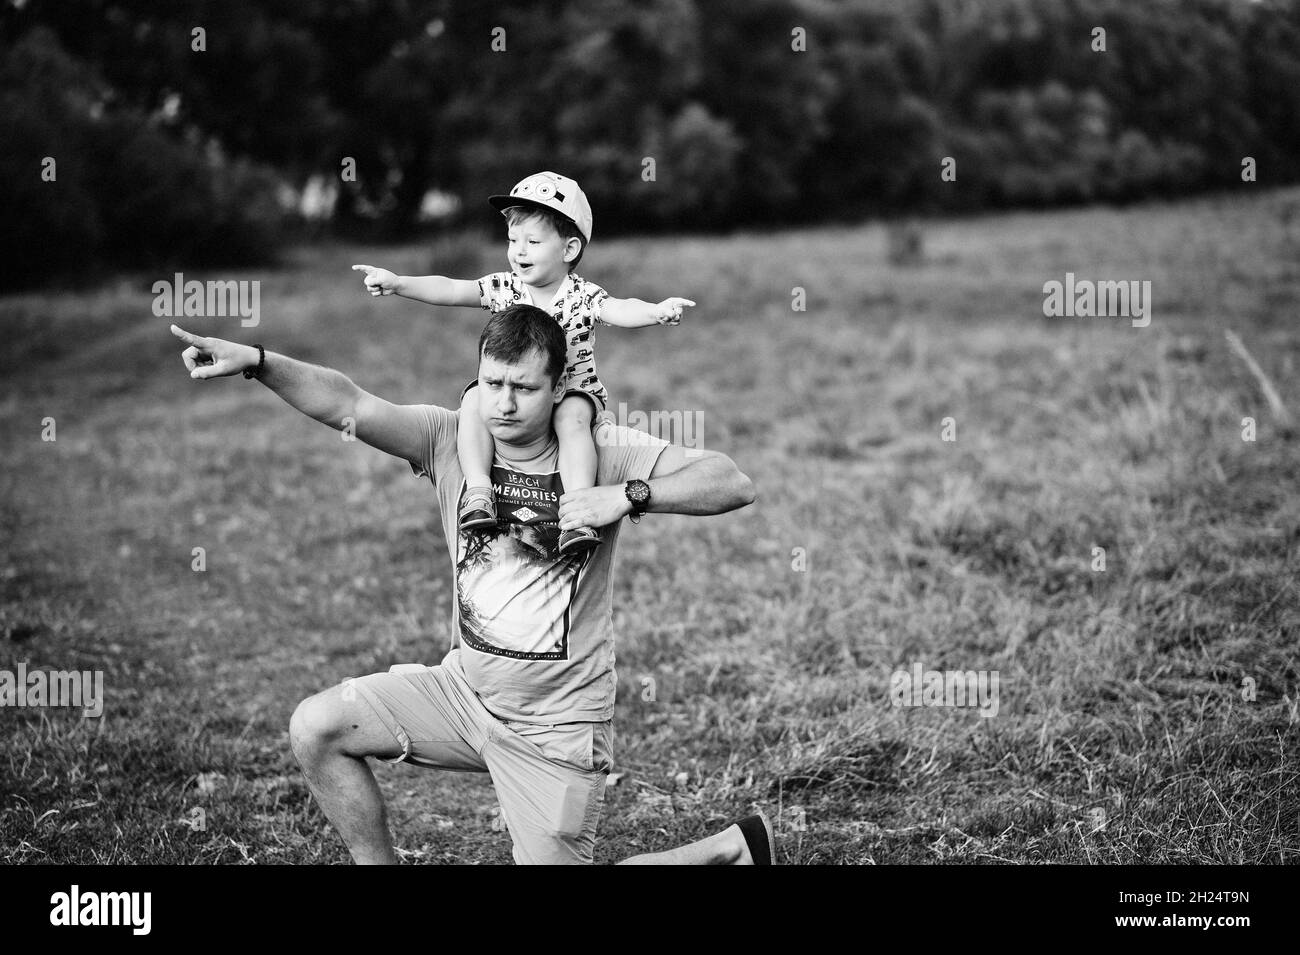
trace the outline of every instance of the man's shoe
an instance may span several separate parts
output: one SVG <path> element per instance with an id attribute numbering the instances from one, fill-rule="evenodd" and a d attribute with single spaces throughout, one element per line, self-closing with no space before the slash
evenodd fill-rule
<path id="1" fill-rule="evenodd" d="M 762 812 L 743 818 L 733 823 L 739 827 L 744 837 L 751 856 L 755 865 L 776 865 L 775 841 L 770 822 Z"/>
<path id="2" fill-rule="evenodd" d="M 495 527 L 498 521 L 494 496 L 491 491 L 475 488 L 466 492 L 458 517 L 459 528 L 463 531 Z"/>
<path id="3" fill-rule="evenodd" d="M 559 554 L 564 555 L 581 553 L 601 543 L 601 538 L 596 531 L 588 527 L 581 527 L 573 529 L 562 531 L 559 540 Z"/>

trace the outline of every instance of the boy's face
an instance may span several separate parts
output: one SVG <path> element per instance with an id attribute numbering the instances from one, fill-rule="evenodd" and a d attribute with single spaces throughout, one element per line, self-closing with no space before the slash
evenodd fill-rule
<path id="1" fill-rule="evenodd" d="M 530 216 L 508 226 L 508 259 L 513 270 L 529 286 L 543 287 L 556 283 L 568 274 L 568 263 L 576 257 L 581 248 L 580 240 L 574 238 L 565 241 L 542 216 Z"/>

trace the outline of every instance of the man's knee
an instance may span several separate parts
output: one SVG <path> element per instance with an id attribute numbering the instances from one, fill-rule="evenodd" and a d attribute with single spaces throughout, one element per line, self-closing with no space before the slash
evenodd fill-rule
<path id="1" fill-rule="evenodd" d="M 301 701 L 291 716 L 289 727 L 291 745 L 295 755 L 301 759 L 320 752 L 341 739 L 343 735 L 344 725 L 338 688 L 332 688 Z"/>
<path id="2" fill-rule="evenodd" d="M 349 681 L 303 700 L 294 711 L 290 721 L 290 738 L 292 749 L 301 762 L 336 753 L 356 758 L 373 757 L 393 759 L 403 755 L 403 742 L 398 738 L 400 730 L 390 727 Z"/>

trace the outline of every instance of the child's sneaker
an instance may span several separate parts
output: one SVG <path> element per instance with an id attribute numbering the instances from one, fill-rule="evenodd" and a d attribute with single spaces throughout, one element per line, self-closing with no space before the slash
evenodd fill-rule
<path id="1" fill-rule="evenodd" d="M 490 488 L 471 488 L 466 491 L 459 513 L 459 528 L 464 531 L 497 526 L 497 516 L 494 496 Z"/>
<path id="2" fill-rule="evenodd" d="M 580 553 L 599 544 L 602 540 L 599 534 L 591 528 L 586 526 L 562 531 L 559 540 L 559 553 L 563 555 L 574 553 Z"/>

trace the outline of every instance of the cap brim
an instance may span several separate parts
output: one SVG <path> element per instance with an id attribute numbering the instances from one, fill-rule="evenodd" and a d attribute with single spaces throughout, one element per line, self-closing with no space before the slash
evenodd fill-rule
<path id="1" fill-rule="evenodd" d="M 506 195 L 496 195 L 488 197 L 488 202 L 499 211 L 503 211 L 507 208 L 515 206 L 527 206 L 543 209 L 561 214 L 552 207 L 530 199 Z"/>
<path id="2" fill-rule="evenodd" d="M 522 206 L 546 211 L 560 216 L 573 223 L 579 232 L 583 231 L 576 221 L 564 213 L 547 204 L 530 199 L 506 195 L 496 195 L 488 197 L 488 203 L 499 212 L 511 207 Z M 591 237 L 584 236 L 585 240 L 589 242 Z"/>

